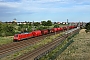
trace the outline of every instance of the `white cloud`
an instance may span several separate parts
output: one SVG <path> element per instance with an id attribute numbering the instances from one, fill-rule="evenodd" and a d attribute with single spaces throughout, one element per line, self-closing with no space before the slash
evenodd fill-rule
<path id="1" fill-rule="evenodd" d="M 90 9 L 89 10 L 90 6 L 90 5 L 84 5 L 86 4 L 82 5 L 85 1 L 86 2 L 90 3 L 90 1 L 86 0 L 22 0 L 19 2 L 0 2 L 0 7 L 8 7 L 12 9 L 16 9 L 14 10 L 21 12 L 19 11 L 24 11 L 22 12 L 26 11 L 30 12 L 28 11 L 33 12 L 72 12 L 70 11 L 74 12 L 77 11 L 75 12 L 80 11 L 89 11 Z M 68 5 L 69 5 L 71 4 L 71 5 L 69 8 Z M 63 7 L 64 4 L 66 7 Z M 8 12 L 10 12 L 9 10 Z"/>
<path id="2" fill-rule="evenodd" d="M 20 3 L 14 2 L 0 2 L 0 6 L 3 7 L 1 6 L 5 7 L 16 8 L 20 6 Z"/>

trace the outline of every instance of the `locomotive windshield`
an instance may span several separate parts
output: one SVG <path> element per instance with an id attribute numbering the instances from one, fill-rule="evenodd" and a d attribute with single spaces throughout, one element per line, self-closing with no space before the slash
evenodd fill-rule
<path id="1" fill-rule="evenodd" d="M 16 34 L 15 37 L 18 37 L 18 34 Z"/>

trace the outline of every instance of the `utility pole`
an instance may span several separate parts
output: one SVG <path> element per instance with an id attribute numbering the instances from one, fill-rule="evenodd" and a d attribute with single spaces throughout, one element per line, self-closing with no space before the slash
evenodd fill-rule
<path id="1" fill-rule="evenodd" d="M 80 26 L 80 20 L 78 26 L 79 28 Z"/>
<path id="2" fill-rule="evenodd" d="M 68 25 L 69 27 L 68 18 L 67 20 L 67 32 L 68 30 Z"/>
<path id="3" fill-rule="evenodd" d="M 56 36 L 56 32 L 55 30 L 55 34 Z"/>
<path id="4" fill-rule="evenodd" d="M 66 31 L 67 35 L 68 36 L 69 25 L 68 20 L 67 18 L 67 33 Z"/>
<path id="5" fill-rule="evenodd" d="M 67 25 L 68 23 L 68 18 L 67 20 Z"/>

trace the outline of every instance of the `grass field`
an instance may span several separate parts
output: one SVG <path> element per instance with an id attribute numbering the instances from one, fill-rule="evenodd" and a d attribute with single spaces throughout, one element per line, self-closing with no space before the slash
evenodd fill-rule
<path id="1" fill-rule="evenodd" d="M 1 45 L 13 42 L 13 36 L 10 36 L 6 37 L 0 37 L 0 45 Z"/>
<path id="2" fill-rule="evenodd" d="M 37 48 L 43 45 L 47 44 L 52 41 L 53 41 L 53 39 L 57 38 L 57 37 L 62 35 L 63 33 L 62 31 L 62 33 L 50 36 L 46 37 L 45 39 L 40 41 L 41 42 L 36 42 L 38 43 L 31 45 L 33 46 L 27 46 L 29 47 L 25 48 L 24 49 L 12 54 L 0 59 L 1 60 L 11 60 L 19 56 L 24 54 Z"/>
<path id="3" fill-rule="evenodd" d="M 90 60 L 90 33 L 85 33 L 85 29 L 82 29 L 79 33 L 79 34 L 74 37 L 73 38 L 74 42 L 68 47 L 67 48 L 63 53 L 56 58 L 56 60 Z"/>

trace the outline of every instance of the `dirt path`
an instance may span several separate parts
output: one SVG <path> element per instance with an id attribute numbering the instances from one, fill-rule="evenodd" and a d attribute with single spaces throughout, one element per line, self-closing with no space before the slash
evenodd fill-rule
<path id="1" fill-rule="evenodd" d="M 85 33 L 85 29 L 82 29 L 79 33 L 78 35 L 77 35 L 73 38 L 74 42 L 60 55 L 58 56 L 56 60 L 90 60 L 90 33 Z"/>

